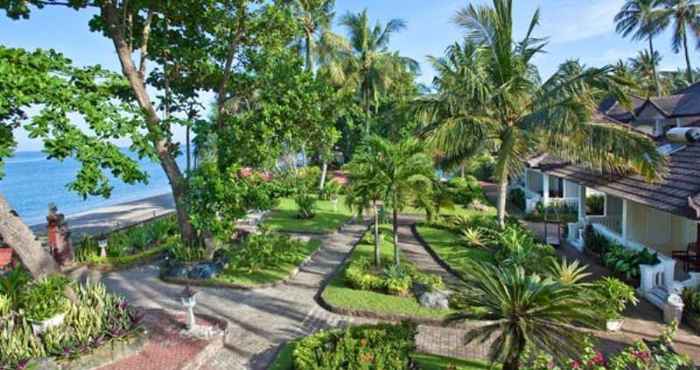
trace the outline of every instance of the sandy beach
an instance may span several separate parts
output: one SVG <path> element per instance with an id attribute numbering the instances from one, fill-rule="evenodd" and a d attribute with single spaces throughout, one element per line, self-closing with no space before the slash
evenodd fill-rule
<path id="1" fill-rule="evenodd" d="M 73 237 L 79 237 L 84 234 L 97 235 L 115 229 L 121 228 L 172 212 L 174 209 L 174 201 L 171 193 L 168 193 L 142 199 L 99 208 L 83 212 L 66 216 Z M 31 226 L 32 231 L 38 235 L 46 235 L 46 223 Z"/>

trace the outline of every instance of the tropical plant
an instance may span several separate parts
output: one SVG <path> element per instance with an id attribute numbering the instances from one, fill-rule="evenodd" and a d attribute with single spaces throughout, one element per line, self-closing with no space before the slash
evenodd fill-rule
<path id="1" fill-rule="evenodd" d="M 295 369 L 410 369 L 414 367 L 411 355 L 415 348 L 416 325 L 409 323 L 402 323 L 398 325 L 386 324 L 358 326 L 319 332 L 303 339 L 296 343 L 293 353 L 293 363 Z"/>
<path id="2" fill-rule="evenodd" d="M 696 40 L 700 30 L 700 4 L 695 0 L 660 0 L 659 2 L 664 8 L 658 11 L 659 15 L 657 17 L 662 19 L 656 23 L 667 25 L 673 22 L 672 29 L 673 34 L 672 41 L 672 51 L 677 54 L 683 49 L 686 63 L 686 76 L 688 84 L 694 83 L 694 74 L 691 65 L 688 42 L 689 34 L 694 35 Z"/>
<path id="3" fill-rule="evenodd" d="M 0 276 L 0 294 L 2 294 L 8 298 L 12 304 L 17 304 L 21 293 L 26 285 L 31 281 L 31 277 L 27 271 L 20 267 L 17 267 L 5 274 Z"/>
<path id="4" fill-rule="evenodd" d="M 636 305 L 638 302 L 634 288 L 623 282 L 615 278 L 610 277 L 606 277 L 595 282 L 592 287 L 596 305 L 601 311 L 607 320 L 617 320 L 621 318 L 622 313 L 626 308 L 628 304 Z"/>
<path id="5" fill-rule="evenodd" d="M 472 264 L 465 275 L 466 288 L 461 294 L 463 302 L 467 308 L 463 311 L 450 316 L 450 321 L 459 321 L 467 319 L 486 320 L 490 323 L 469 331 L 465 337 L 466 342 L 492 340 L 488 358 L 493 363 L 503 363 L 503 370 L 518 370 L 525 360 L 522 356 L 527 347 L 550 354 L 559 359 L 578 355 L 583 345 L 584 334 L 574 324 L 593 326 L 597 312 L 578 286 L 564 284 L 552 278 L 543 278 L 536 274 L 527 274 L 522 267 L 502 268 L 487 264 Z"/>
<path id="6" fill-rule="evenodd" d="M 658 7 L 660 0 L 626 0 L 621 9 L 615 17 L 616 27 L 616 31 L 624 37 L 631 37 L 634 41 L 648 40 L 649 46 L 648 56 L 653 59 L 651 64 L 651 76 L 655 86 L 655 92 L 658 97 L 661 93 L 661 88 L 656 67 L 659 61 L 655 59 L 659 54 L 655 51 L 653 41 L 654 37 L 658 36 L 665 29 L 668 24 L 668 20 L 660 15 Z"/>
<path id="7" fill-rule="evenodd" d="M 580 284 L 587 278 L 591 276 L 591 273 L 587 272 L 587 268 L 585 265 L 581 265 L 578 260 L 570 263 L 565 259 L 559 259 L 551 257 L 547 272 L 549 276 L 563 284 L 568 285 Z"/>
<path id="8" fill-rule="evenodd" d="M 397 19 L 390 20 L 384 27 L 379 23 L 372 27 L 366 9 L 358 14 L 348 13 L 340 18 L 340 24 L 347 29 L 349 36 L 350 50 L 340 50 L 337 58 L 326 67 L 328 73 L 333 81 L 342 86 L 354 86 L 360 99 L 365 115 L 365 135 L 370 135 L 372 107 L 377 108 L 380 95 L 391 87 L 397 77 L 407 70 L 413 73 L 417 72 L 419 67 L 417 62 L 409 58 L 401 56 L 395 52 L 390 52 L 388 48 L 391 36 L 405 28 L 406 24 L 403 20 Z"/>
<path id="9" fill-rule="evenodd" d="M 70 302 L 66 296 L 65 290 L 72 283 L 69 279 L 61 275 L 56 275 L 32 282 L 27 289 L 23 290 L 19 298 L 19 305 L 25 312 L 26 318 L 31 321 L 41 321 L 49 319 L 58 314 L 64 313 L 70 308 Z"/>
<path id="10" fill-rule="evenodd" d="M 662 84 L 659 78 L 655 78 L 654 76 L 661 62 L 662 58 L 659 52 L 655 50 L 654 54 L 650 54 L 648 50 L 642 50 L 634 57 L 629 59 L 629 65 L 641 94 L 642 92 L 644 97 L 666 94 L 667 90 L 665 84 Z"/>
<path id="11" fill-rule="evenodd" d="M 435 175 L 431 158 L 425 154 L 423 147 L 418 141 L 408 140 L 395 144 L 376 136 L 367 138 L 365 149 L 365 156 L 374 162 L 376 176 L 375 181 L 381 184 L 382 198 L 386 206 L 392 209 L 393 238 L 394 248 L 394 261 L 396 265 L 400 264 L 398 237 L 398 215 L 410 202 L 414 198 L 416 193 L 431 191 L 432 182 Z"/>
<path id="12" fill-rule="evenodd" d="M 295 203 L 297 207 L 298 213 L 298 217 L 301 219 L 312 219 L 315 215 L 314 211 L 317 200 L 316 196 L 311 194 L 305 193 L 298 193 L 294 198 Z"/>
<path id="13" fill-rule="evenodd" d="M 525 161 L 537 152 L 545 152 L 602 172 L 615 172 L 630 171 L 640 173 L 649 179 L 656 179 L 665 160 L 649 138 L 614 124 L 592 122 L 591 113 L 597 104 L 596 98 L 601 90 L 627 101 L 610 67 L 585 69 L 575 76 L 569 76 L 570 69 L 561 69 L 542 84 L 532 58 L 543 52 L 546 42 L 532 36 L 540 18 L 538 10 L 532 18 L 524 38 L 518 42 L 513 39 L 512 0 L 493 0 L 493 7 L 470 5 L 457 13 L 454 21 L 466 31 L 466 41 L 463 47 L 454 46 L 448 50 L 447 59 L 457 58 L 460 68 L 454 72 L 437 67 L 437 93 L 420 100 L 418 107 L 426 124 L 426 131 L 431 144 L 446 158 L 461 161 L 485 145 L 494 147 L 496 160 L 495 177 L 498 183 L 499 198 L 497 206 L 500 226 L 505 227 L 505 210 L 509 178 L 521 171 Z"/>

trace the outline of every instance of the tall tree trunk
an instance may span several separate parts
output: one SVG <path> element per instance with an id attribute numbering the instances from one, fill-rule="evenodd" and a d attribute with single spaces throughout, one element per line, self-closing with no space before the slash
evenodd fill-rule
<path id="1" fill-rule="evenodd" d="M 13 214 L 11 206 L 4 197 L 0 194 L 0 234 L 5 242 L 16 252 L 23 264 L 29 271 L 34 278 L 38 278 L 60 272 L 59 267 L 49 252 L 40 243 L 26 224 L 18 217 Z"/>
<path id="2" fill-rule="evenodd" d="M 132 51 L 131 47 L 125 38 L 125 33 L 116 8 L 112 1 L 106 1 L 101 8 L 103 18 L 108 24 L 110 36 L 113 42 L 122 67 L 123 73 L 130 85 L 140 106 L 144 110 L 147 129 L 152 136 L 152 141 L 161 165 L 169 180 L 175 202 L 176 213 L 181 235 L 184 242 L 191 245 L 195 240 L 195 234 L 185 204 L 185 199 L 187 184 L 170 149 L 170 142 L 164 138 L 161 132 L 161 121 L 146 89 L 142 74 L 136 67 L 131 55 Z"/>
<path id="3" fill-rule="evenodd" d="M 507 200 L 508 178 L 507 174 L 502 174 L 499 176 L 498 191 L 497 209 L 499 226 L 504 229 L 505 225 L 506 208 Z"/>
<path id="4" fill-rule="evenodd" d="M 653 37 L 651 36 L 650 35 L 648 39 L 649 43 L 650 54 L 652 61 L 652 69 L 654 81 L 656 89 L 656 96 L 660 96 L 661 94 L 661 89 L 656 67 L 656 59 L 655 52 L 653 44 Z"/>
<path id="5" fill-rule="evenodd" d="M 377 204 L 377 200 L 373 201 L 374 217 L 374 226 L 375 248 L 375 265 L 377 269 L 381 268 L 381 247 L 380 230 L 379 210 Z"/>
<path id="6" fill-rule="evenodd" d="M 191 133 L 191 127 L 188 125 L 186 128 L 186 170 L 188 174 L 191 172 L 191 141 L 190 137 Z"/>
<path id="7" fill-rule="evenodd" d="M 465 179 L 466 178 L 465 165 L 463 162 L 460 166 L 460 174 L 461 178 Z"/>
<path id="8" fill-rule="evenodd" d="M 398 211 L 396 207 L 394 206 L 392 211 L 393 213 L 393 233 L 394 255 L 394 261 L 397 267 L 400 265 L 400 254 L 399 250 L 398 229 Z"/>
<path id="9" fill-rule="evenodd" d="M 691 84 L 694 82 L 692 68 L 691 63 L 688 46 L 687 34 L 683 36 L 684 50 L 687 69 L 687 75 L 688 83 Z"/>
<path id="10" fill-rule="evenodd" d="M 324 158 L 322 162 L 321 175 L 319 189 L 322 193 L 325 187 L 328 165 L 327 161 Z"/>
<path id="11" fill-rule="evenodd" d="M 313 71 L 313 64 L 311 52 L 311 46 L 312 34 L 307 30 L 306 29 L 305 34 L 306 49 L 305 51 L 306 67 L 307 71 Z"/>

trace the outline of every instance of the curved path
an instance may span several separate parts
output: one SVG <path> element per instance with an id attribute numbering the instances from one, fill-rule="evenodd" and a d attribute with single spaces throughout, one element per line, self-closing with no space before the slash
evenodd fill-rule
<path id="1" fill-rule="evenodd" d="M 323 284 L 340 265 L 355 244 L 359 241 L 366 229 L 366 225 L 347 225 L 337 233 L 322 237 L 322 247 L 310 262 L 304 266 L 296 277 L 289 282 L 272 288 L 249 290 L 238 290 L 219 288 L 199 288 L 197 312 L 209 314 L 227 320 L 230 324 L 224 350 L 220 351 L 200 369 L 265 369 L 275 355 L 281 344 L 291 339 L 307 335 L 324 328 L 371 322 L 375 320 L 343 316 L 326 311 L 316 302 L 315 298 Z M 178 297 L 184 287 L 165 283 L 158 279 L 158 268 L 153 265 L 107 274 L 103 280 L 110 290 L 125 295 L 136 306 L 181 310 Z M 438 354 L 468 357 L 483 356 L 482 351 L 467 350 L 462 344 L 463 330 L 421 326 L 417 340 L 419 350 Z M 409 254 L 418 244 L 407 225 L 403 225 L 401 231 L 402 248 Z"/>

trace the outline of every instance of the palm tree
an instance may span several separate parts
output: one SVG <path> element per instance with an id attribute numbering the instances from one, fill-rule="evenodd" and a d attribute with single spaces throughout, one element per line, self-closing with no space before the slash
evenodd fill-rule
<path id="1" fill-rule="evenodd" d="M 419 69 L 418 63 L 411 59 L 389 51 L 389 44 L 392 35 L 404 29 L 406 25 L 404 21 L 399 19 L 393 19 L 384 26 L 378 22 L 373 28 L 371 24 L 366 9 L 358 14 L 348 13 L 341 18 L 340 23 L 348 30 L 351 50 L 345 52 L 341 52 L 339 60 L 329 66 L 330 73 L 339 85 L 355 85 L 365 113 L 365 131 L 368 136 L 370 132 L 371 106 L 377 107 L 380 94 L 388 89 L 400 72 L 408 70 L 416 74 Z"/>
<path id="2" fill-rule="evenodd" d="M 526 159 L 537 153 L 546 152 L 601 172 L 614 172 L 633 171 L 653 180 L 659 174 L 658 170 L 664 159 L 656 150 L 655 144 L 646 137 L 616 125 L 601 123 L 590 124 L 591 114 L 597 104 L 593 87 L 608 92 L 627 102 L 616 80 L 612 75 L 612 67 L 589 68 L 572 77 L 560 71 L 542 83 L 531 59 L 543 50 L 546 42 L 531 35 L 539 22 L 539 10 L 533 17 L 524 39 L 519 42 L 513 41 L 512 0 L 493 0 L 493 7 L 471 5 L 457 13 L 455 21 L 467 31 L 465 50 L 474 50 L 468 68 L 462 68 L 454 78 L 459 82 L 438 87 L 438 93 L 421 100 L 417 104 L 427 124 L 426 131 L 431 144 L 445 157 L 460 160 L 476 146 L 485 145 L 495 149 L 496 164 L 494 177 L 498 180 L 499 197 L 497 206 L 500 226 L 504 227 L 508 180 L 522 171 Z"/>
<path id="3" fill-rule="evenodd" d="M 626 0 L 621 10 L 615 17 L 616 27 L 616 31 L 624 37 L 631 36 L 634 41 L 648 40 L 649 46 L 649 55 L 656 55 L 653 43 L 653 38 L 661 33 L 665 29 L 668 24 L 668 17 L 664 17 L 660 11 L 659 6 L 663 0 Z M 653 73 L 654 81 L 657 87 L 657 96 L 660 95 L 660 85 L 658 80 L 658 76 L 655 66 Z"/>
<path id="4" fill-rule="evenodd" d="M 319 46 L 319 41 L 323 40 L 325 33 L 330 31 L 332 21 L 335 15 L 333 11 L 336 0 L 293 0 L 292 7 L 295 16 L 299 21 L 303 30 L 303 39 L 301 47 L 304 53 L 305 59 L 305 65 L 308 71 L 313 71 L 314 67 L 314 57 L 320 57 L 323 50 Z"/>
<path id="5" fill-rule="evenodd" d="M 697 36 L 700 31 L 700 4 L 695 0 L 664 0 L 663 4 L 666 8 L 660 12 L 663 23 L 668 24 L 673 21 L 673 26 L 672 51 L 677 54 L 683 49 L 684 51 L 687 70 L 686 74 L 689 85 L 693 83 L 693 72 L 690 59 L 688 43 L 688 31 Z"/>
<path id="6" fill-rule="evenodd" d="M 594 327 L 597 313 L 577 283 L 562 283 L 556 278 L 544 277 L 534 274 L 527 274 L 522 267 L 502 268 L 487 264 L 474 264 L 469 267 L 465 279 L 466 287 L 461 296 L 462 302 L 468 310 L 451 315 L 447 321 L 484 320 L 490 323 L 467 332 L 464 340 L 468 344 L 477 340 L 484 342 L 491 341 L 489 355 L 491 363 L 503 363 L 503 370 L 516 370 L 520 368 L 522 353 L 528 348 L 550 354 L 558 358 L 571 358 L 578 355 L 586 336 L 572 324 Z"/>
<path id="7" fill-rule="evenodd" d="M 435 174 L 432 159 L 425 153 L 422 145 L 416 140 L 407 140 L 396 144 L 377 136 L 371 136 L 366 139 L 366 153 L 373 162 L 376 169 L 375 179 L 382 184 L 382 199 L 386 205 L 392 209 L 393 238 L 394 250 L 394 261 L 396 265 L 400 264 L 398 233 L 398 215 L 410 202 L 417 192 L 430 192 L 432 181 Z"/>
<path id="8" fill-rule="evenodd" d="M 352 161 L 345 167 L 348 172 L 349 186 L 345 201 L 348 207 L 353 210 L 357 210 L 360 215 L 363 211 L 371 207 L 373 211 L 374 223 L 375 257 L 375 266 L 381 269 L 381 245 L 380 232 L 379 205 L 386 191 L 386 184 L 379 171 L 377 160 L 374 153 L 366 148 L 362 148 L 359 152 L 355 154 Z"/>
<path id="9" fill-rule="evenodd" d="M 629 63 L 631 69 L 637 79 L 637 84 L 646 98 L 655 94 L 662 94 L 666 92 L 658 77 L 654 77 L 661 60 L 660 54 L 656 51 L 654 55 L 650 55 L 648 50 L 640 50 L 635 58 L 630 58 Z"/>

